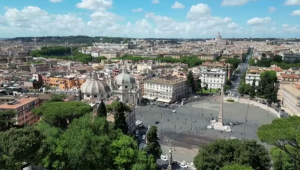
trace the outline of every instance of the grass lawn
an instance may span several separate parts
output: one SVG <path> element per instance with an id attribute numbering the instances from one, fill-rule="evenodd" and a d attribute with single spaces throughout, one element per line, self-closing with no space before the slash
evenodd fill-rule
<path id="1" fill-rule="evenodd" d="M 211 92 L 210 89 L 204 90 L 206 89 L 202 89 L 202 93 L 204 94 L 210 93 L 214 93 L 219 92 L 219 89 L 211 89 Z M 200 91 L 196 93 L 201 93 Z"/>

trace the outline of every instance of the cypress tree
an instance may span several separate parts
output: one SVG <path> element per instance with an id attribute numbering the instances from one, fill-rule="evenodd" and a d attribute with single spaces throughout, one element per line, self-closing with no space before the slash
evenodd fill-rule
<path id="1" fill-rule="evenodd" d="M 107 113 L 105 105 L 103 101 L 101 101 L 100 105 L 98 107 L 97 112 L 97 116 L 101 117 L 105 117 L 106 118 L 107 117 Z"/>
<path id="2" fill-rule="evenodd" d="M 115 120 L 114 125 L 114 129 L 119 129 L 124 133 L 122 134 L 127 134 L 129 129 L 126 121 L 125 112 L 125 107 L 123 103 L 121 101 L 116 108 L 115 110 L 115 114 L 114 116 Z"/>
<path id="3" fill-rule="evenodd" d="M 254 98 L 256 94 L 255 90 L 256 86 L 255 84 L 256 84 L 255 78 L 252 83 L 252 85 L 250 91 L 250 97 L 253 98 Z"/>

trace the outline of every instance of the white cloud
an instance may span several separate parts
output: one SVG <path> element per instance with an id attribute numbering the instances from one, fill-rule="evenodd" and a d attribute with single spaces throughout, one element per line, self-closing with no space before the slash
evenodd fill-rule
<path id="1" fill-rule="evenodd" d="M 251 0 L 223 0 L 221 4 L 221 6 L 240 6 L 244 5 L 250 1 Z"/>
<path id="2" fill-rule="evenodd" d="M 153 5 L 154 4 L 157 4 L 161 1 L 157 0 L 152 0 Z"/>
<path id="3" fill-rule="evenodd" d="M 133 9 L 132 12 L 140 12 L 144 10 L 141 8 L 136 8 L 138 9 Z"/>
<path id="4" fill-rule="evenodd" d="M 291 15 L 294 16 L 300 16 L 300 10 L 296 10 L 292 12 Z"/>
<path id="5" fill-rule="evenodd" d="M 269 7 L 268 13 L 269 11 L 269 13 L 273 13 L 277 10 L 276 9 L 275 7 Z"/>
<path id="6" fill-rule="evenodd" d="M 83 1 L 77 4 L 76 5 L 77 8 L 80 8 L 92 10 L 104 10 L 108 8 L 111 8 L 112 6 L 112 0 L 81 0 Z"/>
<path id="7" fill-rule="evenodd" d="M 284 5 L 300 5 L 300 0 L 286 0 L 284 3 Z"/>
<path id="8" fill-rule="evenodd" d="M 206 4 L 204 4 L 200 3 L 202 4 L 193 5 L 188 12 L 188 13 L 186 17 L 187 18 L 192 20 L 197 19 L 207 18 L 207 16 L 210 16 L 211 12 L 211 11 L 210 7 Z"/>
<path id="9" fill-rule="evenodd" d="M 126 22 L 125 18 L 107 10 L 112 5 L 101 6 L 100 11 L 99 9 L 93 10 L 89 17 L 84 20 L 80 17 L 72 14 L 51 14 L 46 11 L 34 6 L 29 6 L 22 9 L 12 8 L 6 8 L 3 15 L 0 14 L 0 29 L 1 35 L 13 37 L 16 36 L 43 36 L 47 35 L 52 36 L 75 35 L 102 36 L 109 36 L 132 37 L 141 38 L 145 37 L 170 38 L 207 38 L 214 37 L 218 32 L 222 32 L 223 36 L 228 37 L 261 36 L 259 37 L 276 36 L 281 31 L 287 35 L 293 36 L 299 32 L 299 26 L 287 26 L 277 27 L 273 26 L 271 18 L 252 18 L 247 23 L 251 25 L 251 29 L 247 29 L 243 28 L 230 17 L 225 17 L 213 16 L 211 8 L 206 4 L 201 3 L 191 6 L 186 15 L 186 21 L 179 21 L 173 18 L 167 16 L 157 15 L 153 13 L 146 13 L 144 17 L 138 20 L 130 22 Z M 92 9 L 89 7 L 85 6 L 85 9 Z"/>
<path id="10" fill-rule="evenodd" d="M 49 0 L 49 2 L 54 3 L 62 2 L 62 0 Z"/>
<path id="11" fill-rule="evenodd" d="M 184 8 L 186 7 L 181 3 L 180 4 L 177 0 L 171 7 L 171 8 L 175 9 L 179 9 Z"/>
<path id="12" fill-rule="evenodd" d="M 299 25 L 297 25 L 293 26 L 288 24 L 283 24 L 282 26 L 282 30 L 285 32 L 291 33 L 295 33 L 300 32 L 300 28 Z"/>
<path id="13" fill-rule="evenodd" d="M 241 29 L 241 27 L 237 24 L 234 22 L 228 24 L 228 28 L 231 30 Z"/>
<path id="14" fill-rule="evenodd" d="M 248 25 L 253 26 L 257 26 L 266 24 L 270 23 L 271 19 L 270 17 L 261 18 L 257 17 L 254 18 L 250 19 L 247 21 L 247 23 Z"/>

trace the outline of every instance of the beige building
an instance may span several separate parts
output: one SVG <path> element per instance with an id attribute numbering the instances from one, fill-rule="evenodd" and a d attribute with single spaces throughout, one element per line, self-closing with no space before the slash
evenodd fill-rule
<path id="1" fill-rule="evenodd" d="M 291 85 L 285 85 L 284 87 L 283 85 L 282 92 L 283 96 L 282 97 L 282 104 L 288 114 L 293 115 L 300 116 L 300 90 Z"/>
<path id="2" fill-rule="evenodd" d="M 185 97 L 190 93 L 190 89 L 187 85 L 186 80 L 185 78 L 179 78 L 171 76 L 167 77 L 157 77 L 150 79 L 146 80 L 144 84 L 144 98 L 147 98 L 151 100 L 156 99 L 159 101 L 167 103 L 173 102 L 181 99 Z"/>

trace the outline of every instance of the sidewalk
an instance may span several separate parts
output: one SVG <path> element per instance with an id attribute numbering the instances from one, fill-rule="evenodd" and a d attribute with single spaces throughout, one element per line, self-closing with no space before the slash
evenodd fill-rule
<path id="1" fill-rule="evenodd" d="M 280 118 L 280 113 L 279 113 L 274 109 L 270 107 L 269 107 L 266 105 L 259 103 L 258 102 L 246 99 L 244 99 L 240 98 L 239 101 L 239 103 L 247 104 L 256 106 L 265 110 L 267 110 L 275 116 L 279 118 Z"/>

